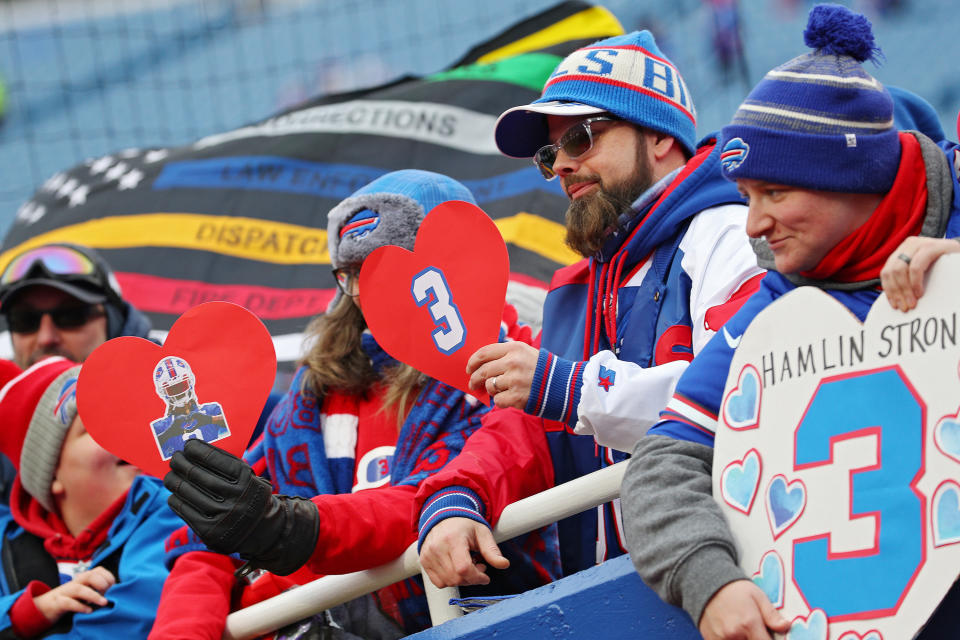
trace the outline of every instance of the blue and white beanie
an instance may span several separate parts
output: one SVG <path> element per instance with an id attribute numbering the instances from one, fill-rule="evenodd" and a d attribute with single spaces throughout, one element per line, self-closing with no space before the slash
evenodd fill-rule
<path id="1" fill-rule="evenodd" d="M 798 57 L 772 70 L 759 82 L 736 112 L 729 126 L 723 127 L 721 165 L 724 176 L 730 180 L 747 178 L 817 190 L 857 193 L 884 193 L 892 187 L 899 165 L 900 145 L 893 115 L 893 101 L 888 91 L 864 69 L 861 63 L 869 59 L 875 62 L 880 51 L 875 44 L 870 22 L 863 16 L 839 5 L 821 4 L 811 10 L 804 39 L 813 52 Z"/>
<path id="2" fill-rule="evenodd" d="M 690 155 L 694 154 L 696 144 L 696 114 L 692 99 L 685 83 L 677 69 L 660 51 L 651 32 L 644 30 L 602 40 L 573 52 L 558 65 L 546 83 L 541 97 L 533 103 L 512 108 L 501 114 L 495 126 L 495 142 L 503 154 L 513 157 L 532 157 L 539 148 L 550 143 L 546 115 L 575 116 L 608 113 L 626 121 L 673 136 Z"/>
<path id="3" fill-rule="evenodd" d="M 420 170 L 400 170 L 383 175 L 346 198 L 328 213 L 328 246 L 331 262 L 334 269 L 352 265 L 359 266 L 372 251 L 380 246 L 393 245 L 412 250 L 419 225 L 427 214 L 437 205 L 447 201 L 456 200 L 477 204 L 469 189 L 456 180 L 437 173 Z"/>

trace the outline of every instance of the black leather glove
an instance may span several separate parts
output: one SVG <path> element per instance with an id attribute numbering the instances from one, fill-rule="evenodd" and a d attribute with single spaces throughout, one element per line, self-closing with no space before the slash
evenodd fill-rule
<path id="1" fill-rule="evenodd" d="M 271 483 L 257 476 L 249 465 L 235 456 L 198 439 L 186 441 L 183 452 L 175 452 L 170 461 L 171 470 L 164 478 L 164 485 L 172 493 L 167 503 L 196 533 L 211 550 L 224 554 L 237 553 L 254 567 L 264 569 L 279 575 L 287 575 L 298 569 L 309 559 L 316 545 L 319 528 L 319 511 L 312 502 L 304 498 L 273 494 Z"/>

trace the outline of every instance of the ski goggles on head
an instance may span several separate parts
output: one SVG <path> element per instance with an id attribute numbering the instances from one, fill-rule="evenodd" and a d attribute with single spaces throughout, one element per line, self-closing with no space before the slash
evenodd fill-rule
<path id="1" fill-rule="evenodd" d="M 38 246 L 17 256 L 0 272 L 0 304 L 8 304 L 10 298 L 27 287 L 35 285 L 43 285 L 58 288 L 86 303 L 119 302 L 121 298 L 119 285 L 109 268 L 98 257 L 70 244 Z"/>
<path id="2" fill-rule="evenodd" d="M 90 276 L 98 275 L 98 267 L 89 257 L 73 248 L 64 246 L 45 246 L 26 251 L 13 259 L 0 275 L 0 285 L 9 285 L 21 280 L 33 270 L 34 266 L 38 263 L 47 271 L 46 275 L 57 276 L 71 275 Z"/>
<path id="3" fill-rule="evenodd" d="M 560 137 L 556 143 L 548 144 L 537 150 L 533 157 L 533 162 L 547 181 L 551 180 L 557 176 L 553 168 L 559 150 L 563 150 L 569 158 L 574 159 L 586 153 L 593 147 L 595 134 L 592 129 L 592 125 L 598 122 L 605 122 L 614 121 L 615 117 L 599 116 L 585 119 L 567 129 Z"/>

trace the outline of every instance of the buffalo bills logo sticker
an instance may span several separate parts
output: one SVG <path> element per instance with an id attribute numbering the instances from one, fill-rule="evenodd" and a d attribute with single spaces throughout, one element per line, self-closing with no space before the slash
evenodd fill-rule
<path id="1" fill-rule="evenodd" d="M 738 136 L 728 141 L 723 147 L 720 158 L 720 162 L 724 170 L 728 172 L 736 170 L 745 160 L 749 152 L 749 145 Z"/>

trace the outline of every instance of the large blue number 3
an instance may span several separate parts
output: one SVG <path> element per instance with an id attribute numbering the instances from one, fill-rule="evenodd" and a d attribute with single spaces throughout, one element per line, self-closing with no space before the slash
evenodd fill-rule
<path id="1" fill-rule="evenodd" d="M 462 347 L 466 339 L 466 331 L 459 310 L 453 302 L 451 293 L 442 272 L 432 266 L 413 277 L 411 292 L 418 306 L 427 305 L 437 329 L 431 333 L 434 342 L 439 350 L 446 354 L 450 354 Z"/>
<path id="2" fill-rule="evenodd" d="M 823 381 L 817 390 L 796 432 L 795 469 L 831 464 L 834 441 L 874 433 L 878 444 L 877 465 L 850 472 L 850 516 L 873 517 L 875 524 L 875 546 L 871 549 L 840 553 L 830 553 L 828 533 L 794 543 L 794 579 L 809 606 L 822 608 L 831 620 L 890 615 L 897 609 L 925 559 L 923 500 L 914 485 L 919 481 L 923 465 L 923 439 L 925 407 L 897 366 Z"/>

